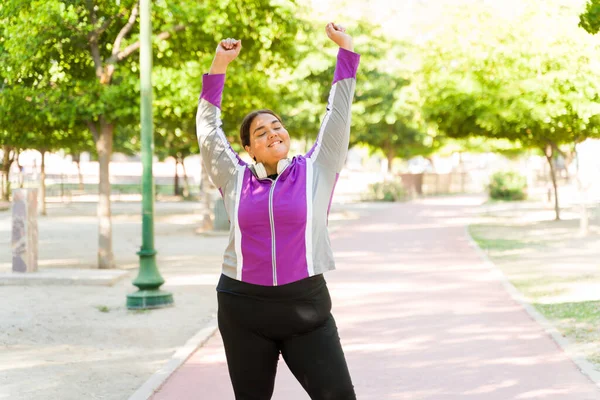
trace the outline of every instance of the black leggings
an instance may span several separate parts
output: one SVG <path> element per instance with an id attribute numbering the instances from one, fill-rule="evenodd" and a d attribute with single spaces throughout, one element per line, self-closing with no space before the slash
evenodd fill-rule
<path id="1" fill-rule="evenodd" d="M 356 398 L 334 319 L 331 313 L 331 300 L 325 283 L 321 276 L 322 284 L 315 288 L 313 276 L 313 284 L 304 280 L 287 285 L 260 289 L 261 297 L 218 292 L 218 322 L 225 349 L 230 377 L 232 382 L 236 400 L 270 400 L 273 393 L 278 359 L 280 353 L 291 371 L 313 400 L 355 400 Z"/>

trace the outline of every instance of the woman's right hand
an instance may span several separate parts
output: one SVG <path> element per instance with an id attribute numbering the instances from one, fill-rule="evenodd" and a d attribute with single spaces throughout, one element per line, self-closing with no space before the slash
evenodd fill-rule
<path id="1" fill-rule="evenodd" d="M 353 52 L 353 40 L 351 36 L 347 33 L 345 28 L 338 24 L 331 22 L 326 25 L 326 33 L 328 37 L 340 47 Z"/>
<path id="2" fill-rule="evenodd" d="M 211 74 L 221 74 L 225 73 L 228 65 L 238 56 L 240 52 L 242 47 L 241 40 L 228 38 L 221 41 L 218 45 L 216 50 L 214 59 L 209 72 Z"/>

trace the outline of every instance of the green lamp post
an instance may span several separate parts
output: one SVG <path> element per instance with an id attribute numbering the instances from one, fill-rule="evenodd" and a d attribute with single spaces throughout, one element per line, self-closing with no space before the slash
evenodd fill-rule
<path id="1" fill-rule="evenodd" d="M 132 283 L 140 290 L 127 295 L 127 309 L 141 309 L 162 308 L 173 304 L 173 297 L 171 293 L 159 289 L 164 282 L 158 270 L 156 263 L 156 251 L 154 247 L 154 198 L 155 190 L 152 169 L 154 145 L 153 136 L 152 105 L 152 92 L 151 73 L 152 69 L 151 18 L 151 0 L 140 0 L 140 70 L 141 92 L 141 131 L 143 172 L 142 181 L 142 246 L 138 254 L 140 258 L 140 266 L 138 275 Z"/>

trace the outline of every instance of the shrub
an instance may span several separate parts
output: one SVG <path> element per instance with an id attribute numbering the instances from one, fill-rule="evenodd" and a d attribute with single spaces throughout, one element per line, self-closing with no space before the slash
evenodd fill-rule
<path id="1" fill-rule="evenodd" d="M 513 201 L 518 200 L 522 200 L 526 198 L 527 182 L 526 177 L 515 171 L 500 171 L 492 175 L 490 183 L 488 186 L 489 194 L 492 199 Z"/>
<path id="2" fill-rule="evenodd" d="M 404 199 L 406 194 L 401 182 L 398 178 L 397 180 L 387 180 L 369 185 L 369 192 L 367 196 L 366 200 L 375 201 L 387 201 L 391 202 L 400 201 Z"/>

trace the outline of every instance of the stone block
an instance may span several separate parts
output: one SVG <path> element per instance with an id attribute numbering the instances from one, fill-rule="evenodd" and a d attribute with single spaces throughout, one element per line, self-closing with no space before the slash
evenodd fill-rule
<path id="1" fill-rule="evenodd" d="M 23 273 L 36 272 L 38 269 L 38 239 L 37 208 L 38 204 L 37 195 L 37 189 L 15 189 L 13 193 L 12 218 L 12 271 Z"/>

